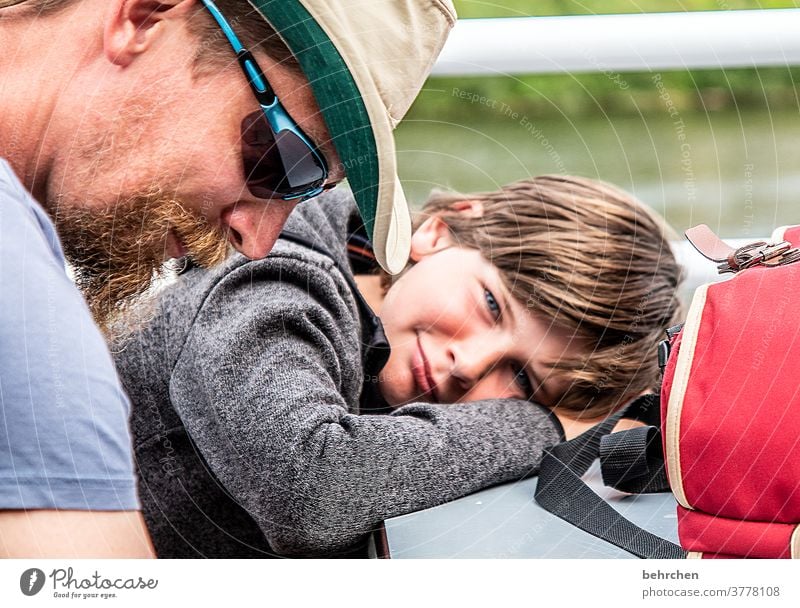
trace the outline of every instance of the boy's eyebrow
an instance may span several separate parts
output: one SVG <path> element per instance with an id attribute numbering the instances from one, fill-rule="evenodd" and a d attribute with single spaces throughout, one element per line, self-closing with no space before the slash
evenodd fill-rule
<path id="1" fill-rule="evenodd" d="M 544 383 L 538 373 L 537 373 L 532 361 L 530 359 L 526 367 L 527 371 L 534 383 L 533 391 L 531 397 L 531 398 L 538 393 L 544 392 Z"/>
<path id="2" fill-rule="evenodd" d="M 503 310 L 508 314 L 510 326 L 512 331 L 516 331 L 517 327 L 517 318 L 514 310 L 513 303 L 517 301 L 504 284 L 502 280 L 499 280 L 503 302 Z M 549 392 L 546 388 L 543 380 L 536 370 L 531 359 L 529 359 L 524 367 L 532 380 L 535 384 L 533 392 L 530 397 L 531 401 L 536 393 L 546 393 L 545 397 L 549 397 Z"/>
<path id="3" fill-rule="evenodd" d="M 547 380 L 543 380 L 536 371 L 531 361 L 527 367 L 536 385 L 533 393 L 535 396 L 538 392 L 539 398 L 534 400 L 538 403 L 549 406 L 549 403 L 551 395 L 545 384 Z"/>
<path id="4" fill-rule="evenodd" d="M 508 315 L 512 329 L 516 329 L 517 323 L 516 315 L 512 305 L 515 301 L 512 295 L 502 280 L 498 278 L 498 281 L 503 301 L 503 309 Z"/>
<path id="5" fill-rule="evenodd" d="M 534 394 L 538 393 L 549 402 L 551 395 L 546 385 L 547 380 L 542 378 L 536 370 L 532 359 L 529 359 L 525 367 L 535 384 Z M 501 279 L 499 282 L 504 305 L 503 310 L 507 312 L 513 330 L 516 330 L 517 322 L 517 318 L 514 310 L 513 303 L 517 301 Z M 536 399 L 537 402 L 547 405 L 542 399 Z M 550 377 L 548 373 L 547 377 Z"/>
<path id="6" fill-rule="evenodd" d="M 502 308 L 505 316 L 507 315 L 512 330 L 517 330 L 517 317 L 515 313 L 513 304 L 518 302 L 502 280 L 498 276 L 497 281 L 503 302 Z M 545 401 L 550 401 L 551 393 L 545 384 L 548 379 L 542 379 L 541 375 L 536 371 L 532 359 L 529 359 L 524 367 L 527 371 L 535 384 L 534 391 L 534 395 L 537 393 L 546 400 L 540 398 L 535 401 L 544 405 L 548 405 Z M 547 378 L 551 375 L 547 373 Z M 533 400 L 533 395 L 531 395 L 531 400 Z"/>

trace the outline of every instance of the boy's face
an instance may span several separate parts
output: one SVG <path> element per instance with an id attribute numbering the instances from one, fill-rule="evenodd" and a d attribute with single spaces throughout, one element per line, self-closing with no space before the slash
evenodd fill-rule
<path id="1" fill-rule="evenodd" d="M 379 376 L 382 394 L 391 406 L 398 406 L 413 402 L 451 403 L 496 398 L 532 399 L 546 405 L 555 403 L 564 388 L 548 372 L 545 362 L 580 353 L 580 344 L 569 333 L 530 313 L 524 304 L 516 300 L 504 285 L 499 271 L 476 250 L 455 246 L 445 224 L 438 217 L 432 217 L 413 236 L 411 257 L 416 263 L 390 289 L 381 308 L 381 317 L 391 348 L 391 357 Z"/>

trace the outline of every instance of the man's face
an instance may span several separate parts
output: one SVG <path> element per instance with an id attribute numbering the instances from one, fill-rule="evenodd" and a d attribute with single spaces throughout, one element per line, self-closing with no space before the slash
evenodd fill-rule
<path id="1" fill-rule="evenodd" d="M 242 119 L 259 107 L 231 49 L 231 63 L 207 68 L 198 75 L 192 65 L 198 43 L 185 27 L 169 22 L 169 34 L 155 37 L 149 49 L 121 67 L 108 62 L 108 54 L 101 53 L 74 77 L 57 120 L 72 126 L 56 145 L 43 202 L 56 221 L 67 256 L 75 266 L 78 282 L 84 289 L 94 313 L 102 324 L 121 304 L 135 298 L 149 286 L 154 272 L 166 259 L 189 254 L 199 265 L 210 266 L 224 259 L 230 244 L 250 258 L 261 258 L 270 251 L 295 202 L 256 199 L 246 188 L 240 145 Z M 338 165 L 326 128 L 305 79 L 257 53 L 256 57 L 286 109 L 324 153 L 331 167 Z M 340 172 L 333 169 L 330 182 L 341 179 Z"/>

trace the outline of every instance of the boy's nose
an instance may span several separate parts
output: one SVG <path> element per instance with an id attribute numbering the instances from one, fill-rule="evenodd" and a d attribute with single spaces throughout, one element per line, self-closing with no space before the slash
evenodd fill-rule
<path id="1" fill-rule="evenodd" d="M 468 392 L 479 382 L 497 368 L 507 351 L 507 346 L 501 338 L 487 335 L 481 340 L 467 340 L 452 344 L 450 350 L 452 365 L 451 375 L 464 392 Z"/>

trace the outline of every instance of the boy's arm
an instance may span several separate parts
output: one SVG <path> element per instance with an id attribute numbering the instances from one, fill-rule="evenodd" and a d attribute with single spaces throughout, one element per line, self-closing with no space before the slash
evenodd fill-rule
<path id="1" fill-rule="evenodd" d="M 170 392 L 174 406 L 196 446 L 220 482 L 259 524 L 272 548 L 286 554 L 322 554 L 341 550 L 357 541 L 383 519 L 445 502 L 495 484 L 535 473 L 544 447 L 560 441 L 560 428 L 551 413 L 540 406 L 518 401 L 483 401 L 452 406 L 408 405 L 388 416 L 351 414 L 342 394 L 360 362 L 360 350 L 353 311 L 344 299 L 327 297 L 347 289 L 335 273 L 290 260 L 251 265 L 227 275 L 212 291 L 199 313 L 172 374 Z"/>

